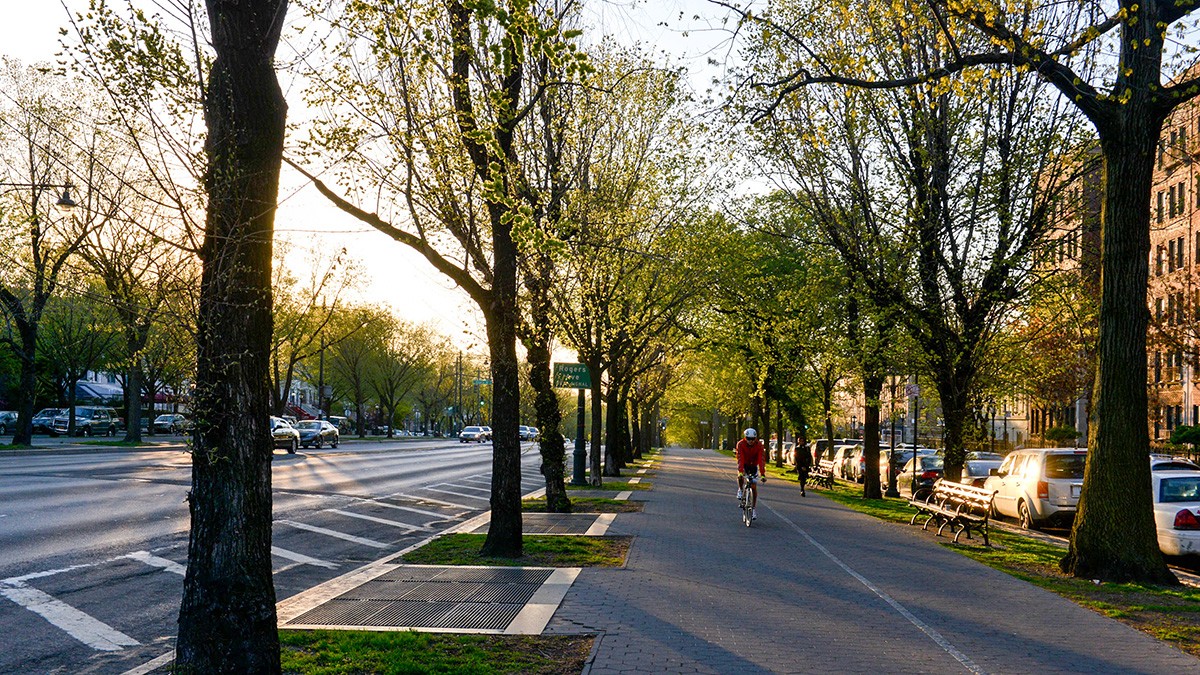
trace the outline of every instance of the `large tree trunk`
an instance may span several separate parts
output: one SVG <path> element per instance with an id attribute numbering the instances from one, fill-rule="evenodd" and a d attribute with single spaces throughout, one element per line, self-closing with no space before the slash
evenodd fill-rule
<path id="1" fill-rule="evenodd" d="M 631 407 L 632 411 L 631 418 L 631 435 L 633 454 L 633 459 L 640 459 L 643 455 L 644 448 L 643 423 L 643 409 L 640 403 L 635 400 L 631 400 Z"/>
<path id="2" fill-rule="evenodd" d="M 1154 160 L 1162 120 L 1137 103 L 1145 100 L 1139 93 L 1120 112 L 1125 123 L 1121 128 L 1101 129 L 1105 191 L 1102 221 L 1101 306 L 1097 372 L 1089 434 L 1090 448 L 1081 495 L 1071 537 L 1069 552 L 1060 565 L 1064 571 L 1078 577 L 1118 582 L 1133 581 L 1169 584 L 1179 583 L 1165 565 L 1158 546 L 1153 515 L 1148 453 L 1146 370 L 1147 291 L 1150 245 L 1150 213 L 1145 199 L 1151 194 Z M 1150 48 L 1138 58 L 1151 61 L 1158 50 Z M 1146 25 L 1148 40 L 1158 30 Z"/>
<path id="3" fill-rule="evenodd" d="M 487 322 L 487 328 L 493 385 L 492 415 L 493 449 L 491 492 L 491 521 L 482 551 L 483 555 L 519 558 L 523 553 L 522 535 L 521 476 L 519 431 L 520 421 L 519 371 L 516 352 L 517 296 L 517 251 L 511 235 L 511 223 L 501 205 L 490 205 L 494 263 L 492 306 Z"/>
<path id="4" fill-rule="evenodd" d="M 969 391 L 974 375 L 973 364 L 969 363 L 972 357 L 968 354 L 945 355 L 943 360 L 953 364 L 934 374 L 942 408 L 943 430 L 944 473 L 947 480 L 956 482 L 960 480 L 965 458 L 965 450 L 963 440 L 963 432 L 969 416 Z"/>
<path id="5" fill-rule="evenodd" d="M 882 499 L 882 494 L 879 471 L 880 437 L 880 398 L 885 378 L 882 374 L 864 375 L 863 384 L 865 401 L 864 424 L 864 454 L 865 468 L 863 494 L 865 499 Z"/>
<path id="6" fill-rule="evenodd" d="M 273 323 L 271 289 L 272 239 L 287 108 L 273 68 L 273 57 L 286 12 L 287 0 L 208 0 L 214 52 L 205 104 L 208 204 L 197 342 L 196 430 L 190 498 L 191 528 L 174 670 L 183 673 L 280 673 L 271 552 L 272 513 L 269 355 Z"/>

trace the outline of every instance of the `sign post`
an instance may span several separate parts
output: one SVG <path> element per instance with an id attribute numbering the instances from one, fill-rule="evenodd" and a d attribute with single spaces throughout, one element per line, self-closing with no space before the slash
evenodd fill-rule
<path id="1" fill-rule="evenodd" d="M 573 472 L 571 484 L 579 486 L 587 484 L 585 473 L 587 455 L 584 438 L 585 432 L 586 390 L 591 388 L 590 374 L 585 364 L 575 363 L 553 363 L 554 388 L 577 388 L 578 392 L 576 435 L 573 453 Z"/>

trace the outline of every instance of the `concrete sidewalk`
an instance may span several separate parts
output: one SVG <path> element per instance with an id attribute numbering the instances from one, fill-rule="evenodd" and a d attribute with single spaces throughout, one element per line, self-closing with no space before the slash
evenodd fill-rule
<path id="1" fill-rule="evenodd" d="M 637 536 L 625 569 L 585 568 L 548 625 L 546 633 L 599 633 L 589 673 L 828 673 L 1200 673 L 1200 661 L 1142 633 L 946 549 L 913 529 L 880 522 L 820 497 L 817 490 L 802 499 L 795 485 L 771 480 L 764 488 L 754 528 L 742 526 L 736 502 L 733 460 L 710 451 L 669 449 L 662 458 L 652 491 L 633 495 L 646 502 L 645 513 L 620 514 L 608 533 Z"/>

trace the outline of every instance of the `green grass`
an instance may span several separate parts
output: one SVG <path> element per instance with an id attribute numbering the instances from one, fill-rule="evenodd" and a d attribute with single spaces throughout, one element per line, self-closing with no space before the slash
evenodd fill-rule
<path id="1" fill-rule="evenodd" d="M 436 539 L 403 557 L 406 562 L 414 564 L 512 566 L 586 567 L 593 566 L 618 567 L 623 566 L 631 541 L 630 537 L 606 537 L 559 535 L 523 535 L 523 556 L 519 558 L 484 557 L 479 554 L 486 536 L 482 534 L 453 534 Z"/>
<path id="2" fill-rule="evenodd" d="M 282 671 L 289 675 L 336 675 L 505 674 L 562 675 L 581 672 L 591 648 L 593 636 L 528 636 L 464 635 L 406 632 L 383 632 L 318 630 L 314 631 L 280 631 Z"/>
<path id="3" fill-rule="evenodd" d="M 650 489 L 651 485 L 645 481 L 631 484 L 627 480 L 623 481 L 604 480 L 601 486 L 584 485 L 579 486 L 567 484 L 567 490 L 597 490 L 616 491 L 645 490 Z"/>
<path id="4" fill-rule="evenodd" d="M 571 499 L 573 513 L 617 513 L 640 512 L 644 509 L 644 502 L 625 500 L 621 501 L 613 499 L 596 497 L 575 497 Z M 540 498 L 523 500 L 522 507 L 524 512 L 541 513 L 546 512 L 546 502 L 544 497 Z"/>

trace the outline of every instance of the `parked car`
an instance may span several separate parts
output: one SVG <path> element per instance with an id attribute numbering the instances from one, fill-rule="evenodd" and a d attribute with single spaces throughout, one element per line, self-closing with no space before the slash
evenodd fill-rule
<path id="1" fill-rule="evenodd" d="M 1150 454 L 1151 471 L 1162 471 L 1175 469 L 1182 470 L 1200 470 L 1200 466 L 1188 459 L 1167 454 Z"/>
<path id="2" fill-rule="evenodd" d="M 340 438 L 339 429 L 329 422 L 322 420 L 305 420 L 297 423 L 295 427 L 299 433 L 299 442 L 302 447 L 310 447 L 321 448 L 325 443 L 334 448 L 338 447 Z"/>
<path id="3" fill-rule="evenodd" d="M 175 413 L 157 415 L 153 422 L 154 432 L 161 433 L 178 434 L 190 428 L 190 423 L 184 415 Z"/>
<path id="4" fill-rule="evenodd" d="M 75 406 L 75 427 L 74 432 L 76 436 L 115 435 L 117 430 L 120 419 L 113 408 L 97 406 Z M 53 436 L 67 434 L 69 429 L 69 409 L 63 409 L 55 416 L 50 433 Z"/>
<path id="5" fill-rule="evenodd" d="M 917 454 L 917 456 L 908 460 L 901 471 L 897 475 L 897 488 L 902 495 L 907 493 L 918 499 L 922 499 L 931 492 L 935 482 L 944 476 L 944 456 L 935 454 Z"/>
<path id="6" fill-rule="evenodd" d="M 532 427 L 521 425 L 519 428 L 519 434 L 520 440 L 529 441 L 534 439 L 534 431 Z"/>
<path id="7" fill-rule="evenodd" d="M 482 441 L 488 441 L 490 442 L 493 438 L 493 429 L 489 426 L 480 426 L 483 431 L 483 436 Z"/>
<path id="8" fill-rule="evenodd" d="M 1037 529 L 1045 525 L 1067 525 L 1074 519 L 1082 487 L 1087 450 L 1074 448 L 1018 449 L 1006 456 L 1002 463 L 985 482 L 985 488 L 996 492 L 993 502 L 993 509 L 998 514 L 1016 518 L 1025 529 Z"/>
<path id="9" fill-rule="evenodd" d="M 468 426 L 463 428 L 459 435 L 459 439 L 461 443 L 470 442 L 483 442 L 486 438 L 483 427 L 475 426 Z"/>
<path id="10" fill-rule="evenodd" d="M 48 434 L 52 432 L 54 419 L 60 414 L 65 412 L 65 409 L 53 408 L 47 408 L 40 410 L 32 419 L 33 433 L 46 433 Z"/>
<path id="11" fill-rule="evenodd" d="M 795 466 L 795 462 L 796 442 L 788 441 L 783 444 L 782 457 L 782 462 L 787 465 Z"/>
<path id="12" fill-rule="evenodd" d="M 836 438 L 832 439 L 832 447 L 830 444 L 830 439 L 824 438 L 820 438 L 810 442 L 809 449 L 814 458 L 814 467 L 821 459 L 834 459 L 834 453 L 838 445 L 856 444 L 859 442 L 854 439 Z"/>
<path id="13" fill-rule="evenodd" d="M 985 452 L 968 452 L 965 458 L 962 475 L 960 482 L 982 488 L 990 474 L 992 469 L 999 469 L 1005 456 L 997 453 Z"/>
<path id="14" fill-rule="evenodd" d="M 892 451 L 890 447 L 885 448 L 881 447 L 880 456 L 880 478 L 882 486 L 890 483 L 890 454 Z M 895 451 L 897 467 L 903 468 L 906 463 L 912 459 L 914 452 L 912 444 L 897 444 Z M 935 454 L 936 450 L 917 446 L 916 451 L 920 454 Z"/>
<path id="15" fill-rule="evenodd" d="M 18 414 L 16 411 L 0 411 L 0 435 L 7 434 L 11 431 L 15 430 Z"/>
<path id="16" fill-rule="evenodd" d="M 1153 491 L 1153 508 L 1158 543 L 1161 551 L 1168 555 L 1200 555 L 1200 470 L 1172 468 L 1151 471 Z"/>
<path id="17" fill-rule="evenodd" d="M 286 449 L 289 454 L 294 454 L 299 446 L 300 440 L 300 433 L 286 420 L 279 417 L 272 416 L 270 419 L 270 426 L 273 439 L 273 444 L 275 448 Z"/>
<path id="18" fill-rule="evenodd" d="M 852 480 L 850 473 L 856 452 L 862 449 L 862 446 L 857 444 L 847 444 L 835 446 L 834 465 L 833 469 L 835 477 L 845 480 Z"/>

